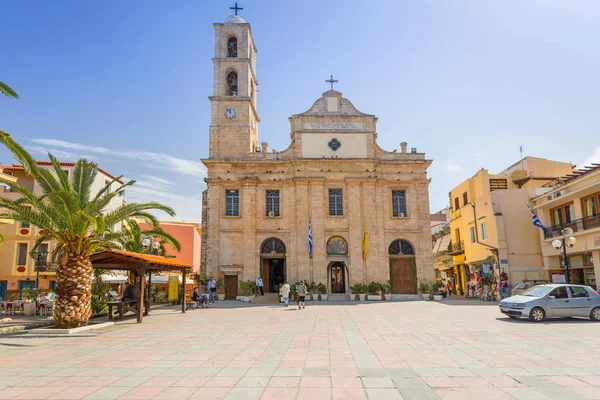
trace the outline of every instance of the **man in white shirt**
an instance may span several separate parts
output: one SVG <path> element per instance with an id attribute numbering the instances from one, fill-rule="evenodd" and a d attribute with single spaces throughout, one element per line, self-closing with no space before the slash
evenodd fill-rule
<path id="1" fill-rule="evenodd" d="M 289 296 L 290 292 L 290 286 L 286 280 L 284 284 L 282 287 L 282 297 L 284 304 L 285 302 L 285 307 L 288 307 Z"/>
<path id="2" fill-rule="evenodd" d="M 262 297 L 263 296 L 264 296 L 263 282 L 261 278 L 259 277 L 257 277 L 256 280 L 256 284 L 260 291 Z"/>
<path id="3" fill-rule="evenodd" d="M 210 277 L 208 282 L 207 287 L 209 294 L 209 303 L 214 303 L 214 295 L 216 291 L 216 282 L 213 277 Z"/>

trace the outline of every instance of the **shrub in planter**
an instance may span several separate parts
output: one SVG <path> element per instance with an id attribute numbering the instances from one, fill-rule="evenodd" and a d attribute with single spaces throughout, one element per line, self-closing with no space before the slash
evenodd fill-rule
<path id="1" fill-rule="evenodd" d="M 382 298 L 382 294 L 381 296 L 382 291 L 381 284 L 377 282 L 373 281 L 367 286 L 368 294 L 367 298 L 372 301 L 375 300 L 381 300 Z"/>
<path id="2" fill-rule="evenodd" d="M 317 293 L 321 296 L 321 300 L 327 300 L 327 287 L 322 283 L 320 283 L 316 285 L 316 289 Z"/>
<path id="3" fill-rule="evenodd" d="M 421 294 L 423 299 L 425 300 L 429 300 L 431 289 L 431 285 L 430 283 L 425 281 L 421 281 L 420 283 L 419 281 L 419 291 Z"/>
<path id="4" fill-rule="evenodd" d="M 389 279 L 388 282 L 384 284 L 381 284 L 381 286 L 383 294 L 385 300 L 391 300 L 391 286 L 392 288 L 391 282 Z"/>
<path id="5" fill-rule="evenodd" d="M 307 288 L 308 294 L 307 292 L 306 300 L 317 300 L 318 298 L 317 292 L 316 288 L 317 286 L 314 281 L 312 282 L 308 283 L 304 283 Z"/>
<path id="6" fill-rule="evenodd" d="M 359 295 L 362 291 L 362 285 L 360 284 L 355 284 L 350 287 L 351 295 L 351 300 L 355 300 L 357 295 Z"/>

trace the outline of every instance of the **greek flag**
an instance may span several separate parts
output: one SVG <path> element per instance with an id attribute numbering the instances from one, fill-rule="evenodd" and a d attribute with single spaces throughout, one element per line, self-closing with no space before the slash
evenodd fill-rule
<path id="1" fill-rule="evenodd" d="M 309 254 L 309 258 L 312 258 L 313 250 L 312 228 L 311 222 L 309 222 L 308 227 L 308 238 Z"/>
<path id="2" fill-rule="evenodd" d="M 528 203 L 527 206 L 529 209 L 532 215 L 532 219 L 533 225 L 538 227 L 543 230 L 545 229 L 545 228 L 539 219 L 536 215 L 532 208 L 531 208 Z"/>

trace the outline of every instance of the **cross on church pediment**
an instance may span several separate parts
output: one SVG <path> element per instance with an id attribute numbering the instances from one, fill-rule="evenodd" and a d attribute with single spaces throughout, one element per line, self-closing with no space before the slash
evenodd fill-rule
<path id="1" fill-rule="evenodd" d="M 331 84 L 331 90 L 333 90 L 333 84 L 338 82 L 338 80 L 335 80 L 333 77 L 333 75 L 330 75 L 330 79 L 326 80 L 326 82 Z"/>

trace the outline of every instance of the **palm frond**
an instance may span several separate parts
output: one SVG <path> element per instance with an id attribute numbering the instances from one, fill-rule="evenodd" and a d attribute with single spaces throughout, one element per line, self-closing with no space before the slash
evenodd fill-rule
<path id="1" fill-rule="evenodd" d="M 47 154 L 52 164 L 55 173 L 61 185 L 63 190 L 68 191 L 72 191 L 71 186 L 68 177 L 67 173 L 63 170 L 58 159 L 50 153 Z"/>
<path id="2" fill-rule="evenodd" d="M 0 81 L 0 93 L 9 98 L 18 99 L 19 99 L 19 96 L 9 85 L 5 83 Z"/>

